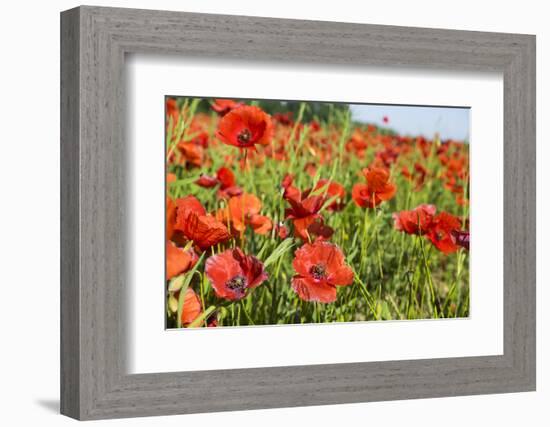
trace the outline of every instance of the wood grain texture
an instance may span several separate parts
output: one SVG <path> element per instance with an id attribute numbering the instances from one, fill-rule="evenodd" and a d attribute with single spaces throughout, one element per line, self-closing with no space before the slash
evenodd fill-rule
<path id="1" fill-rule="evenodd" d="M 79 327 L 80 323 L 79 306 L 80 297 L 79 278 L 79 182 L 79 94 L 79 71 L 80 67 L 79 56 L 79 10 L 72 10 L 65 13 L 61 21 L 61 109 L 60 113 L 61 123 L 60 135 L 61 139 L 60 162 L 62 166 L 61 185 L 61 266 L 61 353 L 61 375 L 60 379 L 61 391 L 61 412 L 73 417 L 78 417 L 80 412 L 80 386 Z"/>
<path id="2" fill-rule="evenodd" d="M 78 419 L 95 419 L 298 406 L 535 390 L 535 36 L 231 16 L 90 7 L 82 7 L 62 13 L 62 220 L 62 362 L 61 395 L 62 413 Z M 455 70 L 501 71 L 504 76 L 504 213 L 504 355 L 497 356 L 191 372 L 127 375 L 125 368 L 126 338 L 124 300 L 129 274 L 127 260 L 126 200 L 128 147 L 124 136 L 125 104 L 124 56 L 130 53 L 167 54 L 240 60 L 287 61 L 297 65 L 318 63 L 325 67 L 377 65 Z"/>

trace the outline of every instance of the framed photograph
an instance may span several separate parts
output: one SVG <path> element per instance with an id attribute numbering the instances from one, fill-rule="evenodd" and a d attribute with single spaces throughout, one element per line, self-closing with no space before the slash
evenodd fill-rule
<path id="1" fill-rule="evenodd" d="M 61 13 L 61 248 L 61 412 L 79 420 L 299 406 L 535 390 L 535 36 L 109 8 L 84 6 Z"/>

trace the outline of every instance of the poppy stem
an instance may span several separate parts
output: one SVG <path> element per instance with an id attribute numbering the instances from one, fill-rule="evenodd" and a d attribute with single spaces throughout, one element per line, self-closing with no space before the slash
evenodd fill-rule
<path id="1" fill-rule="evenodd" d="M 377 313 L 373 305 L 372 298 L 372 297 L 367 288 L 365 284 L 360 278 L 356 272 L 354 275 L 355 279 L 360 286 L 359 287 L 360 290 L 363 295 L 368 306 L 376 320 L 380 320 L 380 318 Z"/>
<path id="2" fill-rule="evenodd" d="M 425 272 L 429 286 L 431 297 L 431 302 L 435 317 L 439 319 L 439 312 L 438 308 L 439 304 L 436 298 L 434 286 L 426 254 L 424 240 L 420 238 L 420 243 L 423 261 Z"/>
<path id="3" fill-rule="evenodd" d="M 368 210 L 365 208 L 363 215 L 363 225 L 361 245 L 361 250 L 360 269 L 360 273 L 363 274 L 365 273 L 365 269 L 367 258 L 367 250 L 368 246 L 367 237 L 368 213 Z"/>
<path id="4" fill-rule="evenodd" d="M 240 304 L 242 311 L 243 312 L 244 312 L 246 318 L 250 326 L 251 325 L 255 325 L 255 324 L 251 317 L 249 313 L 246 309 L 244 300 L 240 300 Z"/>
<path id="5" fill-rule="evenodd" d="M 209 316 L 215 311 L 217 310 L 217 306 L 211 306 L 206 310 L 198 317 L 187 327 L 191 328 L 196 327 L 201 325 L 204 323 L 206 326 L 206 321 Z"/>
<path id="6" fill-rule="evenodd" d="M 322 323 L 321 321 L 320 304 L 321 303 L 315 302 L 315 306 L 316 318 L 317 323 Z"/>
<path id="7" fill-rule="evenodd" d="M 378 266 L 380 276 L 380 280 L 384 278 L 381 255 L 379 236 L 378 225 L 378 217 L 377 213 L 376 208 L 373 208 L 373 225 L 376 244 L 376 251 Z"/>
<path id="8" fill-rule="evenodd" d="M 201 306 L 204 310 L 205 304 L 205 280 L 206 276 L 205 274 L 201 274 L 200 285 L 200 292 L 201 302 Z"/>
<path id="9" fill-rule="evenodd" d="M 413 290 L 414 285 L 410 277 L 411 272 L 407 271 L 405 274 L 408 284 L 408 293 L 406 311 L 406 316 L 407 320 L 412 318 L 411 313 L 412 302 Z"/>

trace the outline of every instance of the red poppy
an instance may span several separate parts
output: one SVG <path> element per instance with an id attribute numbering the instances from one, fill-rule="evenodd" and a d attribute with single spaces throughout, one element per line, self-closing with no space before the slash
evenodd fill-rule
<path id="1" fill-rule="evenodd" d="M 199 299 L 195 292 L 190 288 L 188 287 L 185 294 L 183 306 L 181 316 L 181 322 L 183 326 L 187 326 L 194 322 L 198 318 L 202 312 L 202 307 Z"/>
<path id="2" fill-rule="evenodd" d="M 171 198 L 167 197 L 166 200 L 166 239 L 168 240 L 172 238 L 174 232 L 174 228 L 176 219 L 176 205 Z"/>
<path id="3" fill-rule="evenodd" d="M 172 121 L 172 125 L 174 128 L 177 124 L 179 119 L 180 112 L 177 106 L 177 101 L 173 98 L 167 98 L 166 101 L 166 122 L 167 128 L 169 125 L 171 120 Z"/>
<path id="4" fill-rule="evenodd" d="M 314 177 L 317 173 L 318 165 L 317 167 L 317 162 L 308 162 L 305 166 L 304 170 L 309 176 Z"/>
<path id="5" fill-rule="evenodd" d="M 187 271 L 193 267 L 198 260 L 198 258 L 192 249 L 187 250 L 177 247 L 172 241 L 166 241 L 166 279 L 168 280 Z"/>
<path id="6" fill-rule="evenodd" d="M 384 168 L 389 168 L 392 164 L 396 162 L 398 158 L 400 153 L 394 147 L 390 145 L 385 148 L 385 149 L 380 151 L 376 153 L 375 160 L 375 164 L 382 166 Z"/>
<path id="7" fill-rule="evenodd" d="M 308 241 L 310 237 L 308 229 L 316 220 L 320 220 L 322 224 L 322 218 L 319 212 L 327 198 L 322 194 L 316 195 L 311 195 L 311 189 L 302 192 L 297 188 L 292 185 L 293 181 L 293 176 L 289 174 L 284 177 L 282 184 L 283 190 L 283 198 L 289 203 L 291 207 L 285 210 L 286 218 L 291 220 L 294 226 L 294 234 L 303 240 Z"/>
<path id="8" fill-rule="evenodd" d="M 331 238 L 334 233 L 334 229 L 331 227 L 325 224 L 322 218 L 318 218 L 307 227 L 308 235 L 313 236 L 318 240 L 327 240 Z"/>
<path id="9" fill-rule="evenodd" d="M 236 181 L 234 173 L 229 169 L 225 167 L 221 167 L 217 172 L 217 178 L 220 185 L 218 192 L 218 196 L 221 198 L 228 198 L 240 195 L 243 191 L 240 187 L 236 185 Z"/>
<path id="10" fill-rule="evenodd" d="M 172 183 L 177 181 L 177 176 L 173 173 L 167 173 L 166 176 L 166 182 L 167 186 Z"/>
<path id="11" fill-rule="evenodd" d="M 346 144 L 346 151 L 350 152 L 354 152 L 358 158 L 364 158 L 365 151 L 369 147 L 364 133 L 357 128 L 356 128 L 352 134 L 350 140 Z M 377 129 L 372 125 L 368 125 L 368 132 L 373 132 Z"/>
<path id="12" fill-rule="evenodd" d="M 262 235 L 266 235 L 272 228 L 272 222 L 270 218 L 266 216 L 257 214 L 255 215 L 251 215 L 248 222 L 256 234 Z"/>
<path id="13" fill-rule="evenodd" d="M 467 198 L 466 199 L 463 195 L 457 194 L 455 198 L 456 203 L 460 206 L 467 206 L 469 202 Z"/>
<path id="14" fill-rule="evenodd" d="M 395 185 L 389 182 L 389 172 L 383 168 L 366 168 L 362 170 L 362 172 L 368 184 L 355 184 L 352 189 L 352 197 L 356 204 L 361 207 L 366 207 L 373 208 L 379 205 L 383 201 L 387 201 L 393 198 L 397 189 Z"/>
<path id="15" fill-rule="evenodd" d="M 393 214 L 394 224 L 394 228 L 399 231 L 402 231 L 409 234 L 422 235 L 428 232 L 431 227 L 433 218 L 437 209 L 434 205 L 422 204 L 412 210 L 398 212 Z"/>
<path id="16" fill-rule="evenodd" d="M 235 176 L 231 170 L 225 167 L 222 167 L 218 169 L 217 174 L 217 178 L 219 181 L 221 185 L 222 189 L 225 189 L 236 185 L 236 181 Z"/>
<path id="17" fill-rule="evenodd" d="M 192 241 L 202 250 L 206 249 L 216 244 L 221 243 L 229 239 L 230 235 L 226 226 L 211 215 L 208 215 L 200 202 L 193 196 L 188 196 L 176 201 L 177 209 L 176 221 L 174 226 L 174 230 L 181 231 L 187 239 Z"/>
<path id="18" fill-rule="evenodd" d="M 281 185 L 284 191 L 282 196 L 286 199 L 292 198 L 293 199 L 298 199 L 301 197 L 301 193 L 299 189 L 294 186 L 293 185 L 293 181 L 294 177 L 290 174 L 286 174 L 283 179 Z"/>
<path id="19" fill-rule="evenodd" d="M 389 119 L 388 116 L 383 116 L 382 120 L 384 124 L 385 122 L 386 124 L 389 123 Z"/>
<path id="20" fill-rule="evenodd" d="M 181 163 L 186 162 L 190 165 L 200 167 L 204 163 L 205 155 L 204 148 L 201 144 L 197 144 L 193 142 L 181 142 L 176 145 L 181 154 Z"/>
<path id="21" fill-rule="evenodd" d="M 253 148 L 256 144 L 265 145 L 270 143 L 273 133 L 273 125 L 270 116 L 256 106 L 243 106 L 227 113 L 220 121 L 218 126 L 217 137 L 224 143 L 241 148 Z"/>
<path id="22" fill-rule="evenodd" d="M 460 230 L 461 225 L 460 221 L 457 217 L 446 212 L 442 212 L 433 218 L 431 227 L 426 236 L 433 244 L 437 249 L 446 254 L 453 253 L 459 249 L 459 245 L 457 245 L 453 234 Z"/>
<path id="23" fill-rule="evenodd" d="M 215 177 L 209 175 L 203 174 L 194 182 L 198 185 L 204 188 L 213 188 L 219 184 L 218 197 L 223 198 L 228 198 L 240 195 L 243 191 L 236 183 L 235 177 L 232 171 L 225 167 L 221 167 L 218 171 Z"/>
<path id="24" fill-rule="evenodd" d="M 290 112 L 283 113 L 279 112 L 273 114 L 273 119 L 282 125 L 287 126 L 289 126 L 293 124 L 293 119 L 292 121 L 293 113 L 289 111 Z"/>
<path id="25" fill-rule="evenodd" d="M 208 176 L 210 175 L 201 174 L 199 178 L 195 181 L 196 184 L 204 188 L 212 188 L 218 185 L 218 180 L 216 177 Z"/>
<path id="26" fill-rule="evenodd" d="M 294 231 L 295 235 L 306 241 L 308 240 L 308 228 L 316 219 L 320 218 L 319 210 L 321 209 L 325 199 L 322 195 L 308 196 L 308 192 L 301 193 L 297 190 L 297 194 L 292 190 L 285 195 L 285 200 L 292 206 L 285 210 L 286 218 L 292 220 L 294 227 Z"/>
<path id="27" fill-rule="evenodd" d="M 326 207 L 330 210 L 337 211 L 343 209 L 344 205 L 344 200 L 346 192 L 344 187 L 340 184 L 334 181 L 330 181 L 326 179 L 320 179 L 314 189 L 315 191 L 322 189 L 321 194 L 325 195 L 329 199 L 335 199 Z"/>
<path id="28" fill-rule="evenodd" d="M 345 262 L 344 256 L 340 248 L 331 243 L 323 241 L 318 241 L 312 244 L 306 244 L 296 251 L 295 257 L 293 261 L 293 267 L 297 273 L 292 280 L 292 286 L 294 290 L 302 300 L 309 301 L 314 301 L 326 303 L 335 302 L 337 294 L 336 286 L 345 286 L 353 283 L 354 274 L 353 271 Z"/>
<path id="29" fill-rule="evenodd" d="M 257 287 L 269 277 L 264 269 L 263 263 L 253 256 L 244 254 L 240 248 L 236 248 L 227 250 L 217 255 L 213 255 L 206 260 L 205 272 L 212 285 L 217 297 L 229 300 L 239 300 L 246 296 L 248 290 Z"/>
<path id="30" fill-rule="evenodd" d="M 217 214 L 217 218 L 225 223 L 230 222 L 232 229 L 237 233 L 243 233 L 247 225 L 250 225 L 257 234 L 265 235 L 272 229 L 272 221 L 267 217 L 260 214 L 262 203 L 255 195 L 247 193 L 243 194 L 230 198 L 226 209 L 221 209 Z"/>
<path id="31" fill-rule="evenodd" d="M 238 103 L 232 100 L 228 99 L 215 99 L 211 106 L 213 110 L 221 116 L 225 115 L 232 110 L 239 107 L 243 105 L 242 103 Z"/>
<path id="32" fill-rule="evenodd" d="M 275 230 L 276 232 L 278 237 L 282 239 L 286 239 L 287 238 L 289 234 L 289 230 L 287 226 L 282 222 L 278 222 L 280 223 L 275 226 Z"/>
<path id="33" fill-rule="evenodd" d="M 414 168 L 412 172 L 404 165 L 401 171 L 402 175 L 408 180 L 416 184 L 414 190 L 417 191 L 421 189 L 425 181 L 428 174 L 428 170 L 420 163 L 416 162 Z"/>
<path id="34" fill-rule="evenodd" d="M 313 132 L 318 132 L 321 128 L 321 126 L 319 122 L 315 120 L 312 120 L 310 123 L 310 130 Z"/>

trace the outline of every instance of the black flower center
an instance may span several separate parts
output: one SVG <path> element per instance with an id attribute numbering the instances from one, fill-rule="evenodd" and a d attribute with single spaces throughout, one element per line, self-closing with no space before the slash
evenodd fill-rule
<path id="1" fill-rule="evenodd" d="M 237 139 L 239 143 L 244 145 L 248 144 L 252 136 L 252 135 L 249 129 L 245 128 L 238 134 Z"/>
<path id="2" fill-rule="evenodd" d="M 244 290 L 246 286 L 246 279 L 242 276 L 238 275 L 227 281 L 226 286 L 228 288 L 232 290 L 240 292 L 244 291 Z"/>
<path id="3" fill-rule="evenodd" d="M 315 264 L 317 265 L 312 266 L 309 271 L 311 275 L 314 279 L 319 280 L 324 279 L 326 276 L 326 269 L 324 265 L 322 264 Z"/>

